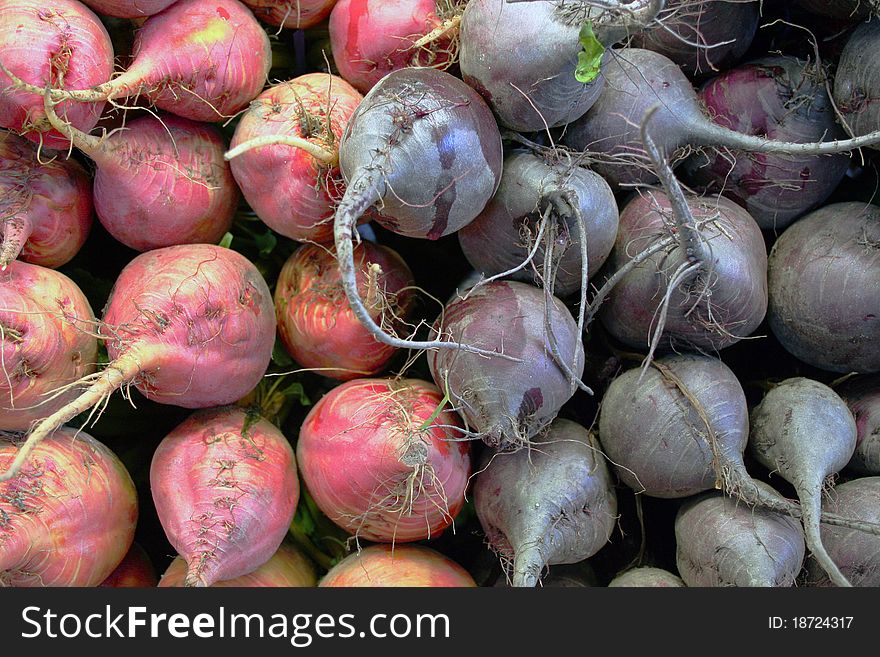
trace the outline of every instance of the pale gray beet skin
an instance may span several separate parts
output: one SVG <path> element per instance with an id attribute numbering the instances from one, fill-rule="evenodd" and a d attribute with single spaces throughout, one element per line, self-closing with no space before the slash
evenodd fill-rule
<path id="1" fill-rule="evenodd" d="M 835 372 L 871 373 L 880 371 L 880 225 L 880 210 L 877 206 L 854 202 L 845 202 L 827 205 L 803 217 L 787 228 L 775 242 L 768 259 L 768 280 L 769 298 L 768 319 L 771 330 L 783 346 L 798 359 L 819 368 Z"/>
<path id="2" fill-rule="evenodd" d="M 455 232 L 473 220 L 493 195 L 500 181 L 503 155 L 500 132 L 490 109 L 473 89 L 451 74 L 429 68 L 404 68 L 386 75 L 367 94 L 350 119 L 339 145 L 339 165 L 347 187 L 334 216 L 334 239 L 343 287 L 355 316 L 380 341 L 399 348 L 423 348 L 444 346 L 435 341 L 430 343 L 405 340 L 387 334 L 374 322 L 359 295 L 356 281 L 352 239 L 356 222 L 372 205 L 378 208 L 377 222 L 400 235 L 433 239 Z"/>
<path id="3" fill-rule="evenodd" d="M 595 275 L 610 253 L 617 233 L 619 217 L 616 201 L 610 188 L 601 176 L 583 167 L 524 152 L 514 152 L 505 157 L 499 189 L 477 218 L 457 233 L 463 254 L 474 268 L 489 276 L 514 269 L 527 259 L 534 244 L 545 209 L 551 205 L 548 220 L 554 223 L 553 257 L 554 295 L 564 297 L 580 289 L 582 280 L 581 233 L 576 213 L 568 208 L 569 199 L 577 199 L 579 212 L 584 224 L 586 235 L 588 277 Z M 510 276 L 516 280 L 538 283 L 543 275 L 543 263 L 548 252 L 543 245 L 538 247 L 530 264 Z M 540 243 L 545 242 L 548 231 L 546 226 Z"/>
<path id="4" fill-rule="evenodd" d="M 691 84 L 680 67 L 664 55 L 648 50 L 636 48 L 621 48 L 607 53 L 603 71 L 606 86 L 599 98 L 583 116 L 566 127 L 562 143 L 575 150 L 588 152 L 595 162 L 591 167 L 606 178 L 613 188 L 623 184 L 651 183 L 657 180 L 642 145 L 640 127 L 648 111 L 655 106 L 659 107 L 653 120 L 652 130 L 661 151 L 677 162 L 690 147 L 716 146 L 755 152 L 793 153 L 798 155 L 838 153 L 880 141 L 880 134 L 875 133 L 851 140 L 837 140 L 802 144 L 772 140 L 759 136 L 739 133 L 712 122 L 706 115 Z"/>
<path id="5" fill-rule="evenodd" d="M 807 143 L 832 138 L 839 139 L 847 137 L 838 123 L 826 87 L 824 74 L 812 64 L 789 57 L 777 56 L 762 58 L 736 67 L 710 80 L 699 92 L 699 97 L 717 124 L 743 133 L 760 134 L 772 139 Z M 746 208 L 762 229 L 783 229 L 799 216 L 823 203 L 837 187 L 849 167 L 849 154 L 803 156 L 731 151 L 697 153 L 686 159 L 681 167 L 682 179 L 701 195 L 722 194 Z"/>
<path id="6" fill-rule="evenodd" d="M 745 54 L 751 44 L 757 29 L 759 17 L 759 2 L 740 0 L 668 0 L 664 9 L 657 15 L 657 24 L 635 34 L 630 42 L 631 46 L 653 50 L 668 57 L 682 68 L 688 75 L 696 77 L 710 75 L 735 63 Z"/>
<path id="7" fill-rule="evenodd" d="M 660 344 L 662 348 L 676 347 L 716 350 L 726 347 L 749 335 L 759 326 L 765 315 L 767 306 L 767 259 L 765 243 L 759 227 L 745 210 L 723 197 L 688 197 L 687 202 L 694 216 L 708 258 L 696 275 L 672 288 Z M 669 247 L 653 254 L 626 274 L 612 290 L 600 310 L 599 317 L 606 329 L 617 339 L 634 348 L 644 348 L 651 340 L 657 325 L 664 295 L 687 258 L 676 240 L 672 239 Z M 662 192 L 650 190 L 632 198 L 622 210 L 616 243 L 607 263 L 608 271 L 615 272 L 641 252 L 672 236 L 674 223 L 668 197 Z"/>
<path id="8" fill-rule="evenodd" d="M 853 414 L 857 429 L 857 442 L 854 454 L 847 466 L 849 470 L 867 475 L 880 475 L 880 374 L 852 377 L 835 389 L 847 404 Z"/>
<path id="9" fill-rule="evenodd" d="M 527 448 L 511 453 L 488 450 L 474 485 L 475 510 L 491 546 L 510 567 L 511 584 L 516 587 L 531 587 L 537 584 L 545 567 L 557 564 L 573 564 L 591 557 L 608 542 L 617 520 L 617 503 L 615 491 L 603 456 L 585 428 L 574 422 L 559 419 Z"/>
<path id="10" fill-rule="evenodd" d="M 821 529 L 822 540 L 830 556 L 853 585 L 863 587 L 880 587 L 880 537 L 856 530 L 822 524 Z M 880 476 L 858 478 L 839 484 L 823 501 L 823 508 L 836 514 L 880 524 Z M 833 586 L 825 572 L 812 557 L 808 557 L 806 564 L 807 570 L 806 583 L 811 586 Z"/>
<path id="11" fill-rule="evenodd" d="M 459 60 L 463 79 L 483 96 L 497 115 L 499 123 L 514 130 L 536 131 L 563 125 L 583 115 L 601 94 L 603 83 L 601 75 L 591 83 L 585 84 L 577 81 L 574 74 L 578 60 L 580 23 L 564 20 L 557 2 L 529 2 L 511 5 L 504 0 L 470 0 L 461 17 Z"/>
<path id="12" fill-rule="evenodd" d="M 788 516 L 746 505 L 719 492 L 709 492 L 685 501 L 678 511 L 674 524 L 676 547 L 676 563 L 681 578 L 687 587 L 791 587 L 802 567 L 805 556 L 804 534 L 798 522 Z M 772 489 L 760 482 L 769 494 Z"/>
<path id="13" fill-rule="evenodd" d="M 850 36 L 841 54 L 835 75 L 833 93 L 834 99 L 844 119 L 855 135 L 862 135 L 880 128 L 880 103 L 876 102 L 880 94 L 880 72 L 877 65 L 877 53 L 880 48 L 880 18 L 875 18 L 869 21 L 861 23 Z M 880 11 L 880 2 L 873 10 Z"/>
<path id="14" fill-rule="evenodd" d="M 614 379 L 603 396 L 599 420 L 599 439 L 606 455 L 620 479 L 635 492 L 662 498 L 682 498 L 712 489 L 721 478 L 723 468 L 739 481 L 751 479 L 745 472 L 743 457 L 749 431 L 747 402 L 741 386 L 734 373 L 720 359 L 696 354 L 679 354 L 656 359 L 643 373 L 641 368 L 630 369 Z"/>
<path id="15" fill-rule="evenodd" d="M 676 587 L 686 587 L 684 581 L 676 575 L 664 569 L 644 566 L 631 569 L 618 575 L 608 583 L 608 587 L 659 587 L 663 588 Z"/>
<path id="16" fill-rule="evenodd" d="M 570 380 L 554 360 L 551 342 L 545 325 L 545 309 L 550 312 L 550 324 L 560 358 L 569 365 L 579 379 L 584 369 L 584 351 L 576 323 L 570 312 L 558 299 L 552 298 L 552 306 L 547 309 L 545 293 L 534 286 L 514 281 L 494 281 L 477 286 L 450 302 L 434 326 L 434 333 L 447 342 L 469 344 L 492 353 L 504 354 L 512 358 L 487 358 L 471 352 L 440 349 L 428 351 L 428 362 L 433 379 L 437 386 L 449 395 L 453 405 L 467 423 L 468 429 L 490 446 L 522 447 L 555 418 L 562 406 L 575 393 Z"/>
<path id="17" fill-rule="evenodd" d="M 798 377 L 785 380 L 767 393 L 761 403 L 753 409 L 750 420 L 751 426 L 748 449 L 759 463 L 792 484 L 800 501 L 806 544 L 836 585 L 849 586 L 848 582 L 823 546 L 820 534 L 820 516 L 822 512 L 822 489 L 827 478 L 844 468 L 852 457 L 856 443 L 856 428 L 855 421 L 845 402 L 831 388 L 814 380 Z"/>

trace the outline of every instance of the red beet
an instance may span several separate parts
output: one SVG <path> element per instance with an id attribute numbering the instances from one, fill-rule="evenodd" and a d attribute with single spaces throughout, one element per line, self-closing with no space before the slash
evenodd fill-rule
<path id="1" fill-rule="evenodd" d="M 322 375 L 340 380 L 372 375 L 381 371 L 397 350 L 393 347 L 380 342 L 356 319 L 347 302 L 333 251 L 320 245 L 303 245 L 294 252 L 282 268 L 275 289 L 275 300 L 279 337 L 290 355 L 304 368 L 313 368 Z M 354 250 L 359 290 L 374 320 L 381 325 L 393 326 L 402 331 L 415 299 L 412 287 L 414 283 L 412 272 L 396 251 L 365 241 L 357 245 Z"/>
<path id="2" fill-rule="evenodd" d="M 433 384 L 413 379 L 359 379 L 336 387 L 319 400 L 302 424 L 297 445 L 297 459 L 304 482 L 319 508 L 333 521 L 360 539 L 396 543 L 433 538 L 451 524 L 464 503 L 464 495 L 471 469 L 469 442 L 461 440 L 461 421 L 453 411 L 445 409 L 434 416 L 444 397 Z"/>
<path id="3" fill-rule="evenodd" d="M 338 165 L 339 142 L 350 117 L 362 99 L 361 94 L 341 78 L 323 73 L 310 73 L 269 88 L 253 101 L 238 123 L 227 154 L 233 175 L 249 205 L 263 222 L 276 232 L 295 240 L 325 242 L 332 239 L 335 205 L 345 189 Z"/>

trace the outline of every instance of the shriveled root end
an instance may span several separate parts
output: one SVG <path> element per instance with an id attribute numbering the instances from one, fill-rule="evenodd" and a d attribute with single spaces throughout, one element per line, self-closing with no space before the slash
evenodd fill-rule
<path id="1" fill-rule="evenodd" d="M 184 587 L 209 587 L 214 582 L 206 576 L 206 572 L 210 563 L 214 560 L 214 552 L 204 552 L 188 560 L 188 569 L 183 584 Z"/>

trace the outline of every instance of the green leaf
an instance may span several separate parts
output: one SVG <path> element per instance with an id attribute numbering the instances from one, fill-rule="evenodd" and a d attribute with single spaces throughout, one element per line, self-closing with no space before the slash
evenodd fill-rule
<path id="1" fill-rule="evenodd" d="M 301 406 L 310 406 L 311 402 L 307 394 L 306 394 L 304 386 L 299 382 L 294 382 L 280 391 L 278 393 L 284 397 L 297 397 Z"/>
<path id="2" fill-rule="evenodd" d="M 265 256 L 271 254 L 277 244 L 277 238 L 271 230 L 268 230 L 267 232 L 261 235 L 256 235 L 255 242 L 261 256 Z"/>
<path id="3" fill-rule="evenodd" d="M 229 248 L 233 240 L 233 236 L 231 232 L 226 232 L 220 242 L 218 246 L 225 248 Z"/>
<path id="4" fill-rule="evenodd" d="M 294 362 L 281 342 L 277 338 L 273 347 L 272 358 L 273 363 L 278 366 L 284 368 L 292 366 Z"/>
<path id="5" fill-rule="evenodd" d="M 575 76 L 578 81 L 582 83 L 589 83 L 594 81 L 598 76 L 600 70 L 605 48 L 602 43 L 598 41 L 593 31 L 591 21 L 586 21 L 582 26 L 579 35 L 579 41 L 583 50 L 578 53 L 578 63 L 575 72 Z"/>

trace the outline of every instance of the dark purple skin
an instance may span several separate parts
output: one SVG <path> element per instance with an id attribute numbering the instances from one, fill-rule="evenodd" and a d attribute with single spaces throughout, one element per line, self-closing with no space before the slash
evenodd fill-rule
<path id="1" fill-rule="evenodd" d="M 523 262 L 531 251 L 533 243 L 524 241 L 524 235 L 536 236 L 543 212 L 552 198 L 572 194 L 577 198 L 587 234 L 588 276 L 594 276 L 610 254 L 617 232 L 619 219 L 616 201 L 607 183 L 597 174 L 583 167 L 551 162 L 531 153 L 515 152 L 505 157 L 500 185 L 496 193 L 477 218 L 457 233 L 466 258 L 475 269 L 489 276 L 510 270 Z M 564 297 L 581 289 L 582 265 L 579 225 L 572 213 L 564 217 L 554 210 L 549 217 L 557 226 L 557 237 L 554 244 L 555 295 Z M 531 264 L 512 275 L 512 279 L 537 283 L 543 271 L 546 250 L 542 245 L 537 251 Z"/>
<path id="2" fill-rule="evenodd" d="M 823 79 L 811 64 L 788 57 L 763 58 L 735 68 L 712 79 L 699 91 L 699 96 L 715 123 L 739 132 L 760 135 L 776 140 L 806 143 L 829 139 L 845 139 L 846 135 L 838 123 Z M 799 216 L 823 203 L 843 179 L 850 162 L 850 154 L 826 155 L 789 155 L 733 151 L 721 153 L 696 153 L 681 166 L 683 180 L 701 194 L 723 194 L 746 209 L 763 229 L 783 229 Z"/>
<path id="3" fill-rule="evenodd" d="M 675 518 L 676 562 L 681 578 L 687 587 L 788 587 L 793 586 L 805 560 L 805 545 L 803 532 L 797 521 L 788 516 L 758 508 L 753 508 L 713 490 L 684 502 Z M 758 485 L 770 492 L 770 487 L 759 481 Z"/>
<path id="4" fill-rule="evenodd" d="M 688 197 L 689 204 L 712 259 L 696 277 L 673 291 L 659 349 L 681 347 L 703 350 L 719 350 L 751 334 L 763 320 L 767 308 L 766 249 L 760 229 L 744 209 L 722 197 Z M 631 347 L 644 349 L 649 344 L 656 326 L 656 315 L 673 273 L 685 260 L 677 245 L 671 252 L 659 252 L 638 265 L 615 286 L 601 308 L 599 316 L 606 329 L 617 339 Z M 608 271 L 613 272 L 656 241 L 671 233 L 672 215 L 667 195 L 651 190 L 633 197 L 621 213 L 617 241 L 608 262 Z M 708 280 L 711 297 L 703 293 Z M 715 217 L 714 221 L 702 224 L 707 217 Z M 695 309 L 697 294 L 701 299 Z"/>
<path id="5" fill-rule="evenodd" d="M 833 93 L 834 100 L 846 122 L 855 135 L 862 135 L 880 128 L 880 73 L 875 58 L 880 46 L 880 18 L 874 18 L 870 21 L 861 23 L 850 36 L 841 54 L 835 74 Z M 873 149 L 880 149 L 880 145 L 873 145 Z M 874 12 L 879 9 L 875 5 Z"/>
<path id="6" fill-rule="evenodd" d="M 648 111 L 657 106 L 651 121 L 651 134 L 660 151 L 670 158 L 673 166 L 693 147 L 723 146 L 756 152 L 819 154 L 838 152 L 874 141 L 876 134 L 854 143 L 829 140 L 814 143 L 782 142 L 761 136 L 736 132 L 713 122 L 706 115 L 690 82 L 680 67 L 664 55 L 640 48 L 621 48 L 613 51 L 604 64 L 605 89 L 596 102 L 582 117 L 568 125 L 562 138 L 563 144 L 577 151 L 588 151 L 592 159 L 597 160 L 591 167 L 606 178 L 612 188 L 638 183 L 649 184 L 658 181 L 641 141 L 641 126 Z M 798 174 L 790 174 L 782 177 L 787 180 Z"/>
<path id="7" fill-rule="evenodd" d="M 849 470 L 867 475 L 880 475 L 880 374 L 853 377 L 847 380 L 836 389 L 847 404 L 855 419 L 857 431 L 857 442 L 854 454 L 847 466 Z"/>
<path id="8" fill-rule="evenodd" d="M 540 580 L 545 567 L 557 564 L 574 564 L 592 556 L 607 543 L 617 522 L 617 499 L 611 478 L 603 457 L 586 429 L 575 422 L 559 419 L 527 448 L 510 453 L 487 450 L 474 485 L 474 502 L 476 513 L 490 546 L 505 560 L 511 563 L 511 582 L 514 587 L 535 587 Z"/>
<path id="9" fill-rule="evenodd" d="M 821 528 L 822 540 L 832 558 L 852 584 L 858 587 L 880 587 L 880 537 L 862 531 L 823 524 Z M 838 485 L 823 501 L 823 510 L 833 512 L 839 515 L 880 524 L 880 476 L 855 479 Z M 833 585 L 819 564 L 813 558 L 808 558 L 806 563 L 807 571 L 806 583 L 810 586 L 828 587 Z"/>
<path id="10" fill-rule="evenodd" d="M 491 446 L 522 447 L 552 421 L 562 406 L 574 393 L 568 378 L 553 359 L 545 326 L 545 293 L 536 287 L 516 281 L 495 281 L 480 286 L 448 304 L 435 325 L 435 330 L 443 341 L 459 342 L 510 356 L 519 360 L 491 358 L 452 349 L 438 349 L 428 352 L 428 362 L 433 379 L 440 389 L 449 394 L 453 406 L 464 418 L 469 428 Z M 561 357 L 580 378 L 584 367 L 584 351 L 574 318 L 566 307 L 554 297 L 549 322 Z"/>
<path id="11" fill-rule="evenodd" d="M 433 239 L 455 232 L 471 221 L 490 199 L 500 180 L 503 153 L 498 126 L 489 108 L 474 90 L 449 73 L 429 68 L 407 68 L 392 72 L 370 90 L 350 119 L 339 145 L 340 169 L 348 186 L 336 216 L 351 213 L 361 216 L 365 205 L 378 204 L 377 221 L 388 229 L 405 236 Z"/>
<path id="12" fill-rule="evenodd" d="M 718 358 L 694 354 L 679 354 L 658 359 L 642 373 L 641 368 L 630 369 L 612 381 L 603 398 L 599 420 L 599 438 L 605 453 L 621 481 L 638 493 L 661 498 L 682 498 L 714 488 L 717 480 L 716 465 L 737 470 L 740 477 L 746 477 L 743 457 L 749 430 L 747 402 L 742 388 L 734 373 Z M 712 448 L 707 421 L 715 438 L 717 457 Z M 691 400 L 667 373 L 677 378 L 683 385 Z"/>
<path id="13" fill-rule="evenodd" d="M 580 21 L 566 20 L 556 2 L 530 2 L 510 4 L 503 0 L 470 0 L 461 17 L 459 61 L 463 79 L 483 96 L 496 114 L 501 125 L 519 131 L 537 131 L 564 125 L 582 116 L 600 95 L 604 84 L 601 75 L 591 83 L 585 84 L 577 81 L 574 74 L 578 62 Z"/>
<path id="14" fill-rule="evenodd" d="M 753 410 L 750 418 L 751 428 L 748 448 L 755 460 L 793 485 L 803 510 L 802 516 L 807 546 L 838 587 L 849 585 L 823 546 L 819 527 L 822 502 L 822 491 L 825 480 L 845 467 L 851 458 L 856 444 L 856 427 L 854 419 L 845 402 L 830 387 L 810 379 L 798 377 L 788 379 L 771 389 Z"/>
<path id="15" fill-rule="evenodd" d="M 630 46 L 649 49 L 665 55 L 681 67 L 689 76 L 696 77 L 710 75 L 733 65 L 745 54 L 751 44 L 757 29 L 759 17 L 759 0 L 749 2 L 742 0 L 667 0 L 664 10 L 658 16 L 656 21 L 664 26 L 651 27 L 633 35 Z"/>
<path id="16" fill-rule="evenodd" d="M 768 261 L 769 308 L 768 317 L 770 328 L 783 346 L 801 361 L 828 371 L 868 373 L 880 371 L 880 224 L 880 208 L 862 203 L 847 202 L 827 205 L 798 220 L 783 232 L 773 246 Z"/>

